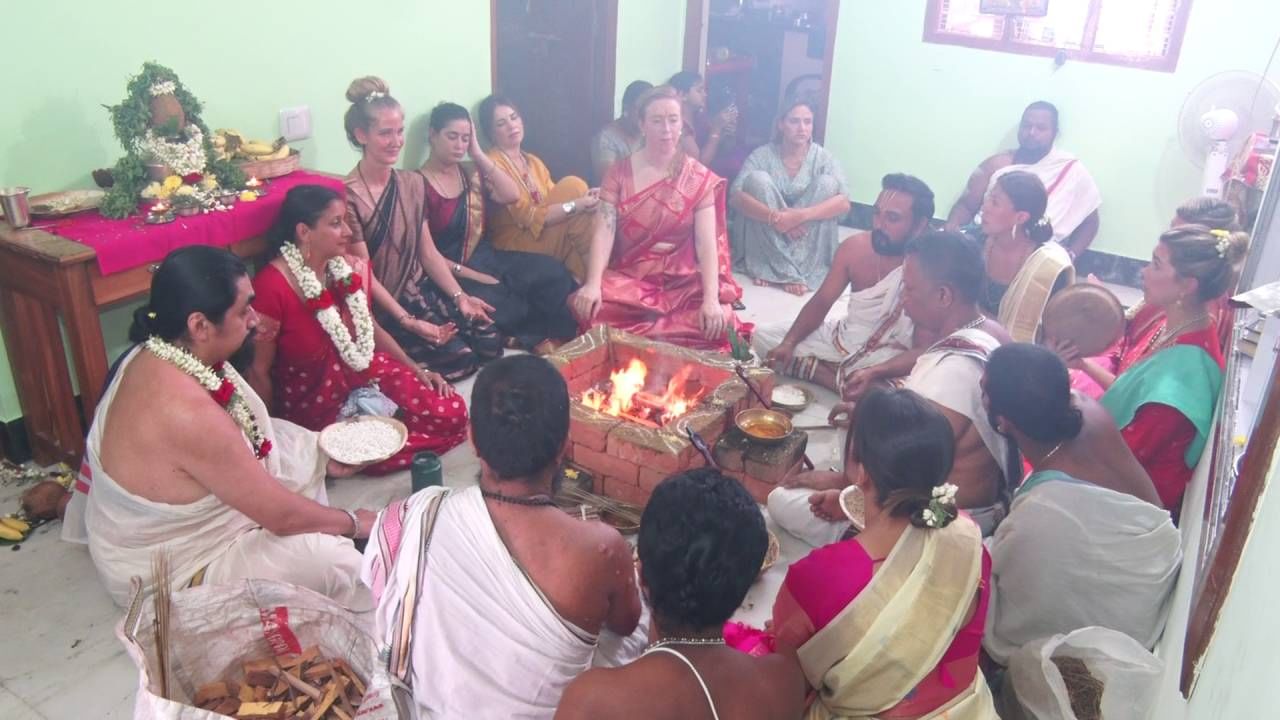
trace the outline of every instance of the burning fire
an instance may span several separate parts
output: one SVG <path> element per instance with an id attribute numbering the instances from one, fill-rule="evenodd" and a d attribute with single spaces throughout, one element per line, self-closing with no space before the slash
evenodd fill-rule
<path id="1" fill-rule="evenodd" d="M 682 416 L 706 394 L 706 389 L 700 386 L 690 387 L 694 366 L 684 366 L 667 384 L 665 392 L 661 395 L 644 391 L 649 371 L 647 365 L 637 358 L 633 358 L 626 367 L 612 372 L 608 389 L 590 388 L 584 392 L 580 402 L 599 413 L 641 421 L 648 424 L 665 424 Z"/>

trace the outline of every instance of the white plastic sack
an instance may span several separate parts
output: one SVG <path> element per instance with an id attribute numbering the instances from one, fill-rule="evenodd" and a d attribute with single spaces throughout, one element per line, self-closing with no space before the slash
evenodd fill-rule
<path id="1" fill-rule="evenodd" d="M 154 605 L 150 597 L 141 601 L 140 610 L 132 623 L 128 615 L 117 624 L 116 632 L 140 673 L 134 713 L 135 720 L 213 720 L 227 717 L 188 704 L 199 686 L 211 682 L 240 679 L 242 662 L 280 654 L 297 653 L 315 644 L 325 656 L 345 659 L 366 683 L 367 690 L 356 715 L 361 720 L 397 720 L 386 667 L 377 662 L 376 644 L 367 626 L 372 617 L 353 613 L 322 594 L 290 584 L 266 580 L 246 580 L 239 584 L 202 586 L 173 593 L 170 617 L 171 699 L 161 698 L 155 652 Z"/>
<path id="2" fill-rule="evenodd" d="M 1086 664 L 1091 674 L 1104 684 L 1101 706 L 1102 717 L 1128 720 L 1145 718 L 1149 711 L 1162 674 L 1163 662 L 1126 634 L 1100 627 L 1087 627 L 1062 636 L 1058 635 L 1028 643 L 1011 655 L 1008 671 L 1017 700 L 1028 718 L 1039 720 L 1078 720 L 1071 709 L 1067 688 L 1052 658 L 1078 658 Z"/>

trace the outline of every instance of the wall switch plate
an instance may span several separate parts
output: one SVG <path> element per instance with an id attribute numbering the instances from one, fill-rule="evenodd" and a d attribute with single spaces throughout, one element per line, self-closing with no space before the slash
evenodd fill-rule
<path id="1" fill-rule="evenodd" d="M 311 114 L 308 106 L 291 107 L 279 110 L 279 123 L 280 133 L 288 143 L 311 137 Z"/>

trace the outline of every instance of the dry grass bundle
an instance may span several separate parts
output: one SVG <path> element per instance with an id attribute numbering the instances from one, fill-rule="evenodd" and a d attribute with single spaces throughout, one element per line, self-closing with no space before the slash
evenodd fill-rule
<path id="1" fill-rule="evenodd" d="M 599 518 L 613 526 L 623 533 L 628 534 L 638 532 L 642 510 L 637 506 L 593 493 L 576 486 L 566 484 L 562 486 L 556 500 L 564 506 L 570 514 L 581 517 L 585 519 L 592 515 L 591 510 L 595 510 L 593 519 Z"/>
<path id="2" fill-rule="evenodd" d="M 1066 657 L 1053 657 L 1052 661 L 1057 667 L 1067 688 L 1071 709 L 1078 720 L 1102 720 L 1101 702 L 1105 685 L 1090 672 L 1086 663 L 1078 658 Z"/>
<path id="3" fill-rule="evenodd" d="M 153 625 L 155 633 L 158 677 L 161 697 L 171 699 L 169 690 L 171 678 L 171 655 L 169 645 L 171 602 L 171 576 L 168 552 L 161 550 L 152 554 L 152 579 L 154 611 Z"/>

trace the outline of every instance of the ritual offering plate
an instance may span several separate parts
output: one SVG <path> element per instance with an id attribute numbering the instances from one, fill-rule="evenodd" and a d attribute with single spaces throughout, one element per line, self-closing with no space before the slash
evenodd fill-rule
<path id="1" fill-rule="evenodd" d="M 861 532 L 865 526 L 865 498 L 860 488 L 856 486 L 847 486 L 841 493 L 839 499 L 841 507 L 852 526 L 855 532 Z"/>
<path id="2" fill-rule="evenodd" d="M 340 463 L 354 466 L 371 464 L 383 461 L 398 453 L 406 444 L 408 431 L 403 423 L 393 418 L 377 416 L 359 416 L 331 424 L 319 433 L 319 445 L 330 457 Z"/>
<path id="3" fill-rule="evenodd" d="M 795 413 L 803 411 L 814 400 L 811 392 L 802 386 L 791 384 L 777 385 L 772 391 L 770 400 L 773 408 Z"/>
<path id="4" fill-rule="evenodd" d="M 767 531 L 768 537 L 768 544 L 765 556 L 761 567 L 760 574 L 762 575 L 775 565 L 780 556 L 780 544 L 776 535 L 771 531 Z"/>
<path id="5" fill-rule="evenodd" d="M 754 441 L 765 444 L 777 444 L 790 436 L 793 431 L 793 425 L 791 419 L 784 413 L 763 408 L 751 408 L 738 413 L 735 418 L 735 426 L 749 438 Z"/>
<path id="6" fill-rule="evenodd" d="M 47 193 L 30 197 L 30 210 L 32 215 L 41 216 L 61 216 L 96 208 L 100 206 L 105 195 L 104 190 L 94 189 L 84 189 Z"/>
<path id="7" fill-rule="evenodd" d="M 150 213 L 146 215 L 145 223 L 153 225 L 172 223 L 175 219 L 175 214 L 166 212 L 168 213 L 158 214 Z"/>
<path id="8" fill-rule="evenodd" d="M 1104 352 L 1123 334 L 1125 325 L 1124 308 L 1116 296 L 1103 286 L 1095 283 L 1084 282 L 1073 285 L 1055 294 L 1049 301 L 1044 311 L 1042 321 L 1043 338 L 1072 342 L 1082 357 L 1096 356 Z"/>

